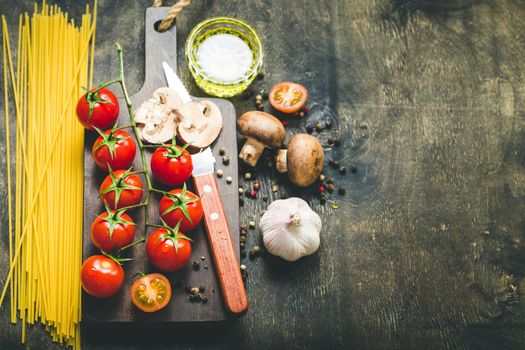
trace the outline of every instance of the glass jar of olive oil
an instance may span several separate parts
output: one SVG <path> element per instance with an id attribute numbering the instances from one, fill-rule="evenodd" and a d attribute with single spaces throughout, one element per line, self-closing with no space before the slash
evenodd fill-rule
<path id="1" fill-rule="evenodd" d="M 252 27 L 242 20 L 229 17 L 215 17 L 204 20 L 194 27 L 187 39 L 185 51 L 190 71 L 199 87 L 208 94 L 219 97 L 231 97 L 239 94 L 247 88 L 257 75 L 262 65 L 264 52 L 260 38 Z"/>

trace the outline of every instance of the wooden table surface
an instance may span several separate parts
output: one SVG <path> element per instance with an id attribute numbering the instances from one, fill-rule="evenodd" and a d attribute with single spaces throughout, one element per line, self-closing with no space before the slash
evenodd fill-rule
<path id="1" fill-rule="evenodd" d="M 326 165 L 327 175 L 335 177 L 337 185 L 347 188 L 345 197 L 332 195 L 323 207 L 314 190 L 303 191 L 289 186 L 283 178 L 264 168 L 257 173 L 263 192 L 274 199 L 278 196 L 269 189 L 271 181 L 279 180 L 283 192 L 304 197 L 323 218 L 322 242 L 318 253 L 291 264 L 270 256 L 244 261 L 250 273 L 246 284 L 251 306 L 247 316 L 232 324 L 170 329 L 83 329 L 82 342 L 85 349 L 469 349 L 523 349 L 525 345 L 525 278 L 525 1 L 517 0 L 362 0 L 194 1 L 177 20 L 179 72 L 193 94 L 203 96 L 191 81 L 183 55 L 183 44 L 191 28 L 204 18 L 219 15 L 237 16 L 251 23 L 262 36 L 266 51 L 264 68 L 265 78 L 253 84 L 256 92 L 284 79 L 300 82 L 310 89 L 310 105 L 317 105 L 306 119 L 290 123 L 288 134 L 302 131 L 317 118 L 335 117 L 333 130 L 321 133 L 321 139 L 339 134 L 342 144 L 325 152 L 348 167 L 355 165 L 358 172 L 341 175 Z M 95 75 L 97 82 L 117 76 L 117 62 L 113 44 L 118 41 L 125 50 L 129 88 L 137 92 L 143 80 L 143 13 L 151 1 L 100 0 Z M 20 328 L 8 324 L 9 306 L 6 302 L 0 313 L 0 348 L 19 348 Z M 0 12 L 6 15 L 13 34 L 20 11 L 31 8 L 32 1 L 8 1 L 0 3 Z M 59 348 L 39 325 L 28 329 L 27 348 Z M 266 202 L 246 199 L 240 215 L 242 224 L 259 218 Z M 0 242 L 0 280 L 4 282 L 7 269 L 7 236 L 3 233 Z M 252 109 L 254 100 L 232 99 L 239 113 Z M 62 6 L 77 17 L 83 9 L 82 2 Z M 260 243 L 260 233 L 250 230 L 247 247 Z M 0 197 L 6 200 L 6 179 L 1 176 Z M 2 204 L 2 227 L 6 228 L 7 216 Z M 0 136 L 2 155 L 5 151 L 3 131 Z M 331 207 L 335 200 L 341 205 L 337 210 Z M 0 164 L 5 174 L 5 157 Z"/>

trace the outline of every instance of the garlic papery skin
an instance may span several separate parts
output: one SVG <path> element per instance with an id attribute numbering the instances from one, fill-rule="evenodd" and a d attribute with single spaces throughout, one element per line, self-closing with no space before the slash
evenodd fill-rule
<path id="1" fill-rule="evenodd" d="M 288 261 L 295 261 L 303 257 L 314 253 L 318 248 L 320 244 L 320 233 L 322 225 L 319 215 L 313 211 L 305 201 L 297 197 L 293 197 L 285 200 L 276 200 L 269 205 L 266 212 L 262 217 L 260 221 L 259 226 L 263 236 L 263 241 L 266 248 L 271 254 L 278 256 Z"/>

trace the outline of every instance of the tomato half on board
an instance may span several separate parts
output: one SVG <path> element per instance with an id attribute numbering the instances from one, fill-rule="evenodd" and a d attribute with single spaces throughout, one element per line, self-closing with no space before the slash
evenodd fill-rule
<path id="1" fill-rule="evenodd" d="M 179 231 L 178 225 L 173 228 L 160 228 L 150 234 L 146 243 L 146 249 L 149 260 L 155 267 L 165 272 L 171 272 L 179 270 L 186 265 L 191 256 L 192 250 L 190 239 Z"/>
<path id="2" fill-rule="evenodd" d="M 117 98 L 110 90 L 103 88 L 96 88 L 87 92 L 81 97 L 77 103 L 76 110 L 77 118 L 84 127 L 89 130 L 94 130 L 93 126 L 102 130 L 106 130 L 112 127 L 115 123 L 118 117 L 119 111 L 119 104 Z"/>
<path id="3" fill-rule="evenodd" d="M 90 234 L 91 239 L 94 245 L 99 249 L 106 252 L 111 252 L 126 246 L 132 243 L 136 232 L 136 226 L 131 217 L 121 210 L 117 211 L 108 209 L 103 213 L 96 217 L 91 227 Z"/>
<path id="4" fill-rule="evenodd" d="M 180 231 L 187 233 L 198 226 L 203 216 L 203 209 L 200 198 L 192 192 L 187 190 L 185 184 L 182 189 L 173 189 L 163 196 L 159 204 L 159 214 L 164 221 L 171 227 L 175 227 L 180 221 Z"/>
<path id="5" fill-rule="evenodd" d="M 133 283 L 130 290 L 131 299 L 133 304 L 139 309 L 145 312 L 155 312 L 165 307 L 169 303 L 171 296 L 171 288 L 170 283 L 164 275 L 157 273 L 145 275 Z"/>
<path id="6" fill-rule="evenodd" d="M 107 298 L 116 294 L 122 287 L 124 280 L 124 271 L 121 265 L 109 257 L 102 255 L 94 255 L 85 260 L 81 269 L 81 283 L 84 290 L 89 294 L 97 298 Z"/>
<path id="7" fill-rule="evenodd" d="M 102 183 L 99 190 L 99 195 L 102 201 L 107 203 L 107 204 L 111 209 L 115 210 L 138 204 L 140 203 L 143 195 L 143 185 L 140 179 L 136 174 L 132 174 L 130 170 L 118 170 L 114 172 L 110 169 L 109 174 Z"/>
<path id="8" fill-rule="evenodd" d="M 169 186 L 177 186 L 183 183 L 191 176 L 193 169 L 192 159 L 190 154 L 185 148 L 189 145 L 182 146 L 184 147 L 172 146 L 160 147 L 156 149 L 151 158 L 151 169 L 154 176 L 159 182 Z"/>
<path id="9" fill-rule="evenodd" d="M 280 82 L 272 87 L 269 93 L 269 100 L 272 107 L 281 112 L 286 113 L 294 113 L 300 110 L 306 103 L 308 96 L 308 90 L 302 85 L 291 82 Z"/>
<path id="10" fill-rule="evenodd" d="M 100 135 L 95 142 L 92 149 L 92 155 L 95 162 L 100 169 L 107 171 L 109 166 L 112 170 L 128 169 L 132 164 L 136 153 L 136 146 L 132 137 L 125 130 L 107 130 Z"/>

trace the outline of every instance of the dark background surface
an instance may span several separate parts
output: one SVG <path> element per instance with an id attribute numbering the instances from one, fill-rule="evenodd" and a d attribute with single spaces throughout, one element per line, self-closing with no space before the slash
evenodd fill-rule
<path id="1" fill-rule="evenodd" d="M 346 197 L 332 195 L 326 205 L 320 205 L 314 188 L 306 191 L 290 187 L 285 179 L 263 167 L 256 175 L 262 183 L 262 193 L 278 198 L 270 189 L 271 181 L 277 180 L 288 195 L 301 195 L 322 215 L 323 224 L 321 247 L 316 254 L 289 264 L 271 256 L 244 261 L 250 270 L 246 285 L 251 307 L 247 315 L 234 324 L 164 329 L 83 329 L 82 342 L 84 349 L 162 348 L 231 349 L 523 349 L 525 345 L 525 303 L 523 299 L 525 264 L 525 1 L 516 0 L 472 1 L 390 0 L 256 1 L 196 1 L 182 13 L 177 22 L 179 72 L 193 95 L 202 96 L 189 75 L 183 54 L 183 43 L 191 28 L 203 18 L 218 15 L 239 16 L 253 25 L 261 35 L 266 48 L 265 78 L 254 85 L 256 92 L 282 80 L 298 81 L 310 89 L 310 106 L 317 105 L 306 119 L 290 122 L 289 134 L 301 131 L 316 120 L 333 116 L 336 126 L 329 132 L 321 132 L 320 139 L 341 136 L 341 146 L 326 150 L 327 159 L 333 157 L 348 166 L 356 164 L 358 172 L 341 176 L 327 166 L 326 173 L 347 189 Z M 120 42 L 126 53 L 128 85 L 132 93 L 140 88 L 144 73 L 143 13 L 150 1 L 101 1 L 99 10 L 95 77 L 97 83 L 118 75 L 113 42 Z M 9 325 L 8 302 L 0 313 L 0 348 L 20 348 L 20 328 Z M 15 32 L 19 12 L 30 9 L 32 1 L 8 1 L 0 3 L 0 12 L 8 15 L 11 33 Z M 40 326 L 28 327 L 27 348 L 59 348 Z M 246 200 L 241 212 L 241 223 L 257 220 L 267 204 L 260 200 Z M 0 275 L 3 282 L 7 271 L 7 236 L 1 235 Z M 232 99 L 239 114 L 253 108 L 253 100 Z M 63 8 L 78 17 L 84 5 L 67 3 Z M 258 231 L 249 231 L 248 247 L 261 241 Z M 5 203 L 6 179 L 0 178 L 0 195 Z M 6 227 L 7 217 L 2 205 L 2 227 Z M 2 153 L 6 142 L 0 133 Z M 5 160 L 2 156 L 2 170 L 5 174 Z M 341 207 L 332 209 L 335 200 Z"/>

